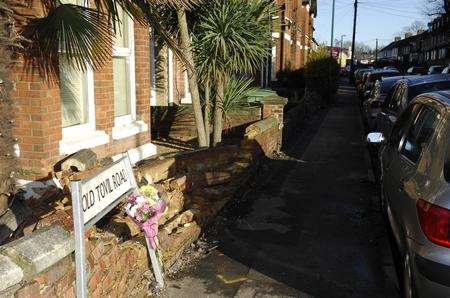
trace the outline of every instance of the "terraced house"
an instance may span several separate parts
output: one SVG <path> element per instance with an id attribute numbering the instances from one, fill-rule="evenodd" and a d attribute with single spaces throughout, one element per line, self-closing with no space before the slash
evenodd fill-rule
<path id="1" fill-rule="evenodd" d="M 127 151 L 133 163 L 157 154 L 156 146 L 152 144 L 151 129 L 151 107 L 187 104 L 191 103 L 186 71 L 173 52 L 166 47 L 158 45 L 150 29 L 135 21 L 123 11 L 118 32 L 112 41 L 111 56 L 104 66 L 96 70 L 89 67 L 83 72 L 67 64 L 64 49 L 59 52 L 59 83 L 50 83 L 36 71 L 32 73 L 25 71 L 24 62 L 19 62 L 12 73 L 12 79 L 15 83 L 12 95 L 15 101 L 15 123 L 13 134 L 17 141 L 16 151 L 24 178 L 28 180 L 46 177 L 57 163 L 65 157 L 82 149 L 91 148 L 99 158 L 110 156 L 117 157 Z M 276 44 L 272 48 L 272 80 L 280 70 L 301 68 L 307 62 L 307 56 L 313 45 L 314 19 L 317 9 L 315 0 L 304 1 L 296 0 L 277 0 L 281 9 L 279 15 L 283 23 L 281 32 L 273 33 Z M 29 7 L 21 7 L 24 14 L 38 16 L 42 14 L 40 4 Z M 81 5 L 86 2 L 82 0 L 66 0 L 62 2 Z M 271 77 L 266 72 L 267 80 Z"/>
<path id="2" fill-rule="evenodd" d="M 112 42 L 111 57 L 101 69 L 95 70 L 88 67 L 85 71 L 80 71 L 66 63 L 64 50 L 60 51 L 59 62 L 60 83 L 50 83 L 36 71 L 32 73 L 24 71 L 23 61 L 14 68 L 12 79 L 15 83 L 14 89 L 11 95 L 15 100 L 15 123 L 13 134 L 18 140 L 16 152 L 19 156 L 20 167 L 27 179 L 43 178 L 50 172 L 55 164 L 66 156 L 88 147 L 96 152 L 98 157 L 117 156 L 127 151 L 133 163 L 156 154 L 156 147 L 151 143 L 150 124 L 150 106 L 155 105 L 165 105 L 174 103 L 189 102 L 189 92 L 187 88 L 185 72 L 169 50 L 157 46 L 150 29 L 133 20 L 123 11 L 118 32 Z M 41 5 L 19 8 L 26 14 L 40 16 Z M 69 0 L 65 2 L 81 5 L 85 1 L 77 0 Z"/>
<path id="3" fill-rule="evenodd" d="M 450 63 L 450 13 L 448 12 L 431 21 L 428 25 L 428 30 L 419 30 L 416 34 L 408 33 L 405 34 L 404 38 L 396 37 L 394 41 L 382 49 L 379 54 L 379 58 L 382 60 L 395 61 L 405 65 L 430 65 L 441 64 L 445 65 Z"/>
<path id="4" fill-rule="evenodd" d="M 281 22 L 281 28 L 280 32 L 272 33 L 275 40 L 275 45 L 272 50 L 272 80 L 275 80 L 278 72 L 282 70 L 295 70 L 303 67 L 307 61 L 308 54 L 315 44 L 313 36 L 314 30 L 314 19 L 317 14 L 317 4 L 316 0 L 310 0 L 306 1 L 298 0 L 277 0 L 277 3 L 280 7 L 279 17 Z"/>

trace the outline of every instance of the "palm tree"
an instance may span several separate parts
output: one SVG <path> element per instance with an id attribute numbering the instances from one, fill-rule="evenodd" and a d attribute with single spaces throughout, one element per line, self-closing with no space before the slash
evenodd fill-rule
<path id="1" fill-rule="evenodd" d="M 90 7 L 64 3 L 59 0 L 41 0 L 43 11 L 43 16 L 27 15 L 23 13 L 23 8 L 35 6 L 34 0 L 27 1 L 4 1 L 0 3 L 0 137 L 0 216 L 8 207 L 8 199 L 15 190 L 15 179 L 17 171 L 17 162 L 14 152 L 14 145 L 17 141 L 12 138 L 13 116 L 13 102 L 9 95 L 13 85 L 9 78 L 9 73 L 17 54 L 23 57 L 24 65 L 30 72 L 36 70 L 49 82 L 57 82 L 59 77 L 59 51 L 62 46 L 65 51 L 68 63 L 80 70 L 84 70 L 89 66 L 95 70 L 101 68 L 111 57 L 112 39 L 115 33 L 122 9 L 138 22 L 148 25 L 178 53 L 181 52 L 167 30 L 161 26 L 160 15 L 156 13 L 158 7 L 163 5 L 185 9 L 190 9 L 198 0 L 96 0 L 90 1 Z M 17 27 L 21 28 L 19 32 L 14 31 Z"/>
<path id="2" fill-rule="evenodd" d="M 269 0 L 213 0 L 202 6 L 198 14 L 199 20 L 194 29 L 196 60 L 199 73 L 204 74 L 206 85 L 214 84 L 215 91 L 213 145 L 216 145 L 221 142 L 223 123 L 223 102 L 226 84 L 234 73 L 254 73 L 261 65 L 261 59 L 270 56 L 271 35 L 270 31 L 271 23 L 271 14 L 275 13 L 275 7 L 273 1 Z"/>

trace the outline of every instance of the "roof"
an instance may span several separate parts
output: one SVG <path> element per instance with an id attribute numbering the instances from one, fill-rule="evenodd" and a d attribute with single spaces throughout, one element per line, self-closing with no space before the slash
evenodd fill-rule
<path id="1" fill-rule="evenodd" d="M 447 109 L 450 108 L 450 90 L 439 90 L 441 91 L 437 91 L 425 94 L 426 96 L 435 100 L 447 106 Z"/>
<path id="2" fill-rule="evenodd" d="M 433 75 L 413 76 L 405 79 L 410 86 L 424 84 L 438 82 L 446 81 L 450 81 L 450 75 L 448 74 L 437 74 Z"/>
<path id="3" fill-rule="evenodd" d="M 397 82 L 403 79 L 407 79 L 411 77 L 418 76 L 416 75 L 413 75 L 409 76 L 401 76 L 387 77 L 383 77 L 381 80 L 381 91 L 384 93 L 388 93 L 390 90 L 395 84 Z"/>

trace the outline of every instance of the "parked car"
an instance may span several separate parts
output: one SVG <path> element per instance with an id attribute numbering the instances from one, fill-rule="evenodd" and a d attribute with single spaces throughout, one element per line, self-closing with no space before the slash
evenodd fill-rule
<path id="1" fill-rule="evenodd" d="M 391 91 L 396 83 L 400 80 L 404 79 L 413 78 L 417 75 L 413 75 L 411 76 L 404 76 L 384 77 L 377 81 L 374 87 L 368 100 L 363 102 L 363 119 L 365 124 L 368 131 L 372 131 L 377 129 L 376 124 L 376 120 L 381 111 L 381 108 L 384 102 L 389 99 L 392 95 Z"/>
<path id="2" fill-rule="evenodd" d="M 387 135 L 389 134 L 398 117 L 405 109 L 414 97 L 423 93 L 436 91 L 450 89 L 450 75 L 441 74 L 437 75 L 411 77 L 398 81 L 392 89 L 392 95 L 386 99 L 376 120 L 376 129 Z"/>
<path id="3" fill-rule="evenodd" d="M 392 70 L 399 71 L 396 67 L 392 66 L 386 66 L 381 69 L 386 70 Z"/>
<path id="4" fill-rule="evenodd" d="M 400 72 L 399 72 L 395 70 L 376 70 L 374 71 L 369 73 L 367 79 L 365 80 L 363 88 L 362 87 L 363 97 L 362 95 L 363 100 L 368 98 L 369 97 L 376 82 L 380 80 L 384 77 L 393 77 L 400 76 Z"/>
<path id="5" fill-rule="evenodd" d="M 423 67 L 415 66 L 414 67 L 410 67 L 406 72 L 406 75 L 423 75 L 427 74 L 427 69 Z"/>
<path id="6" fill-rule="evenodd" d="M 358 82 L 356 86 L 357 93 L 359 98 L 362 98 L 364 94 L 363 95 L 364 89 L 364 87 L 366 82 L 369 77 L 370 73 L 374 72 L 375 70 L 376 69 L 372 69 L 364 71 L 362 75 L 360 80 Z"/>
<path id="7" fill-rule="evenodd" d="M 429 69 L 427 74 L 430 75 L 443 73 L 441 72 L 444 70 L 445 66 L 435 65 L 436 66 L 431 66 Z"/>
<path id="8" fill-rule="evenodd" d="M 364 73 L 365 72 L 372 70 L 372 68 L 361 68 L 357 69 L 354 73 L 355 85 L 356 86 L 360 83 L 360 79 L 361 80 Z"/>
<path id="9" fill-rule="evenodd" d="M 399 275 L 404 297 L 421 297 L 446 298 L 450 297 L 450 90 L 419 95 L 401 115 L 389 137 L 381 132 L 369 134 L 367 138 L 370 143 L 381 144 L 380 156 L 381 168 L 382 209 L 392 236 L 394 254 L 399 262 Z"/>

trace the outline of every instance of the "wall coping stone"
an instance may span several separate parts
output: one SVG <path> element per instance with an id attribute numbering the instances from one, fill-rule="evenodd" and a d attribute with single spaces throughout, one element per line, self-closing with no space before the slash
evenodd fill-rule
<path id="1" fill-rule="evenodd" d="M 268 130 L 275 127 L 278 128 L 278 121 L 275 116 L 272 115 L 251 125 L 246 128 L 245 135 L 245 139 L 254 139 L 255 137 Z"/>
<path id="2" fill-rule="evenodd" d="M 0 252 L 1 254 L 10 258 L 22 269 L 26 280 L 30 280 L 36 275 L 50 267 L 74 251 L 74 240 L 71 234 L 58 225 L 54 225 L 48 228 L 41 229 L 31 234 L 0 247 Z M 2 269 L 0 266 L 0 272 Z"/>
<path id="3" fill-rule="evenodd" d="M 268 97 L 265 97 L 257 100 L 260 102 L 265 105 L 281 105 L 283 106 L 287 104 L 288 103 L 288 99 L 280 96 L 272 96 Z"/>
<path id="4" fill-rule="evenodd" d="M 10 258 L 6 256 L 0 255 L 0 291 L 2 291 L 22 281 L 23 277 L 23 272 L 21 268 L 13 262 Z"/>

